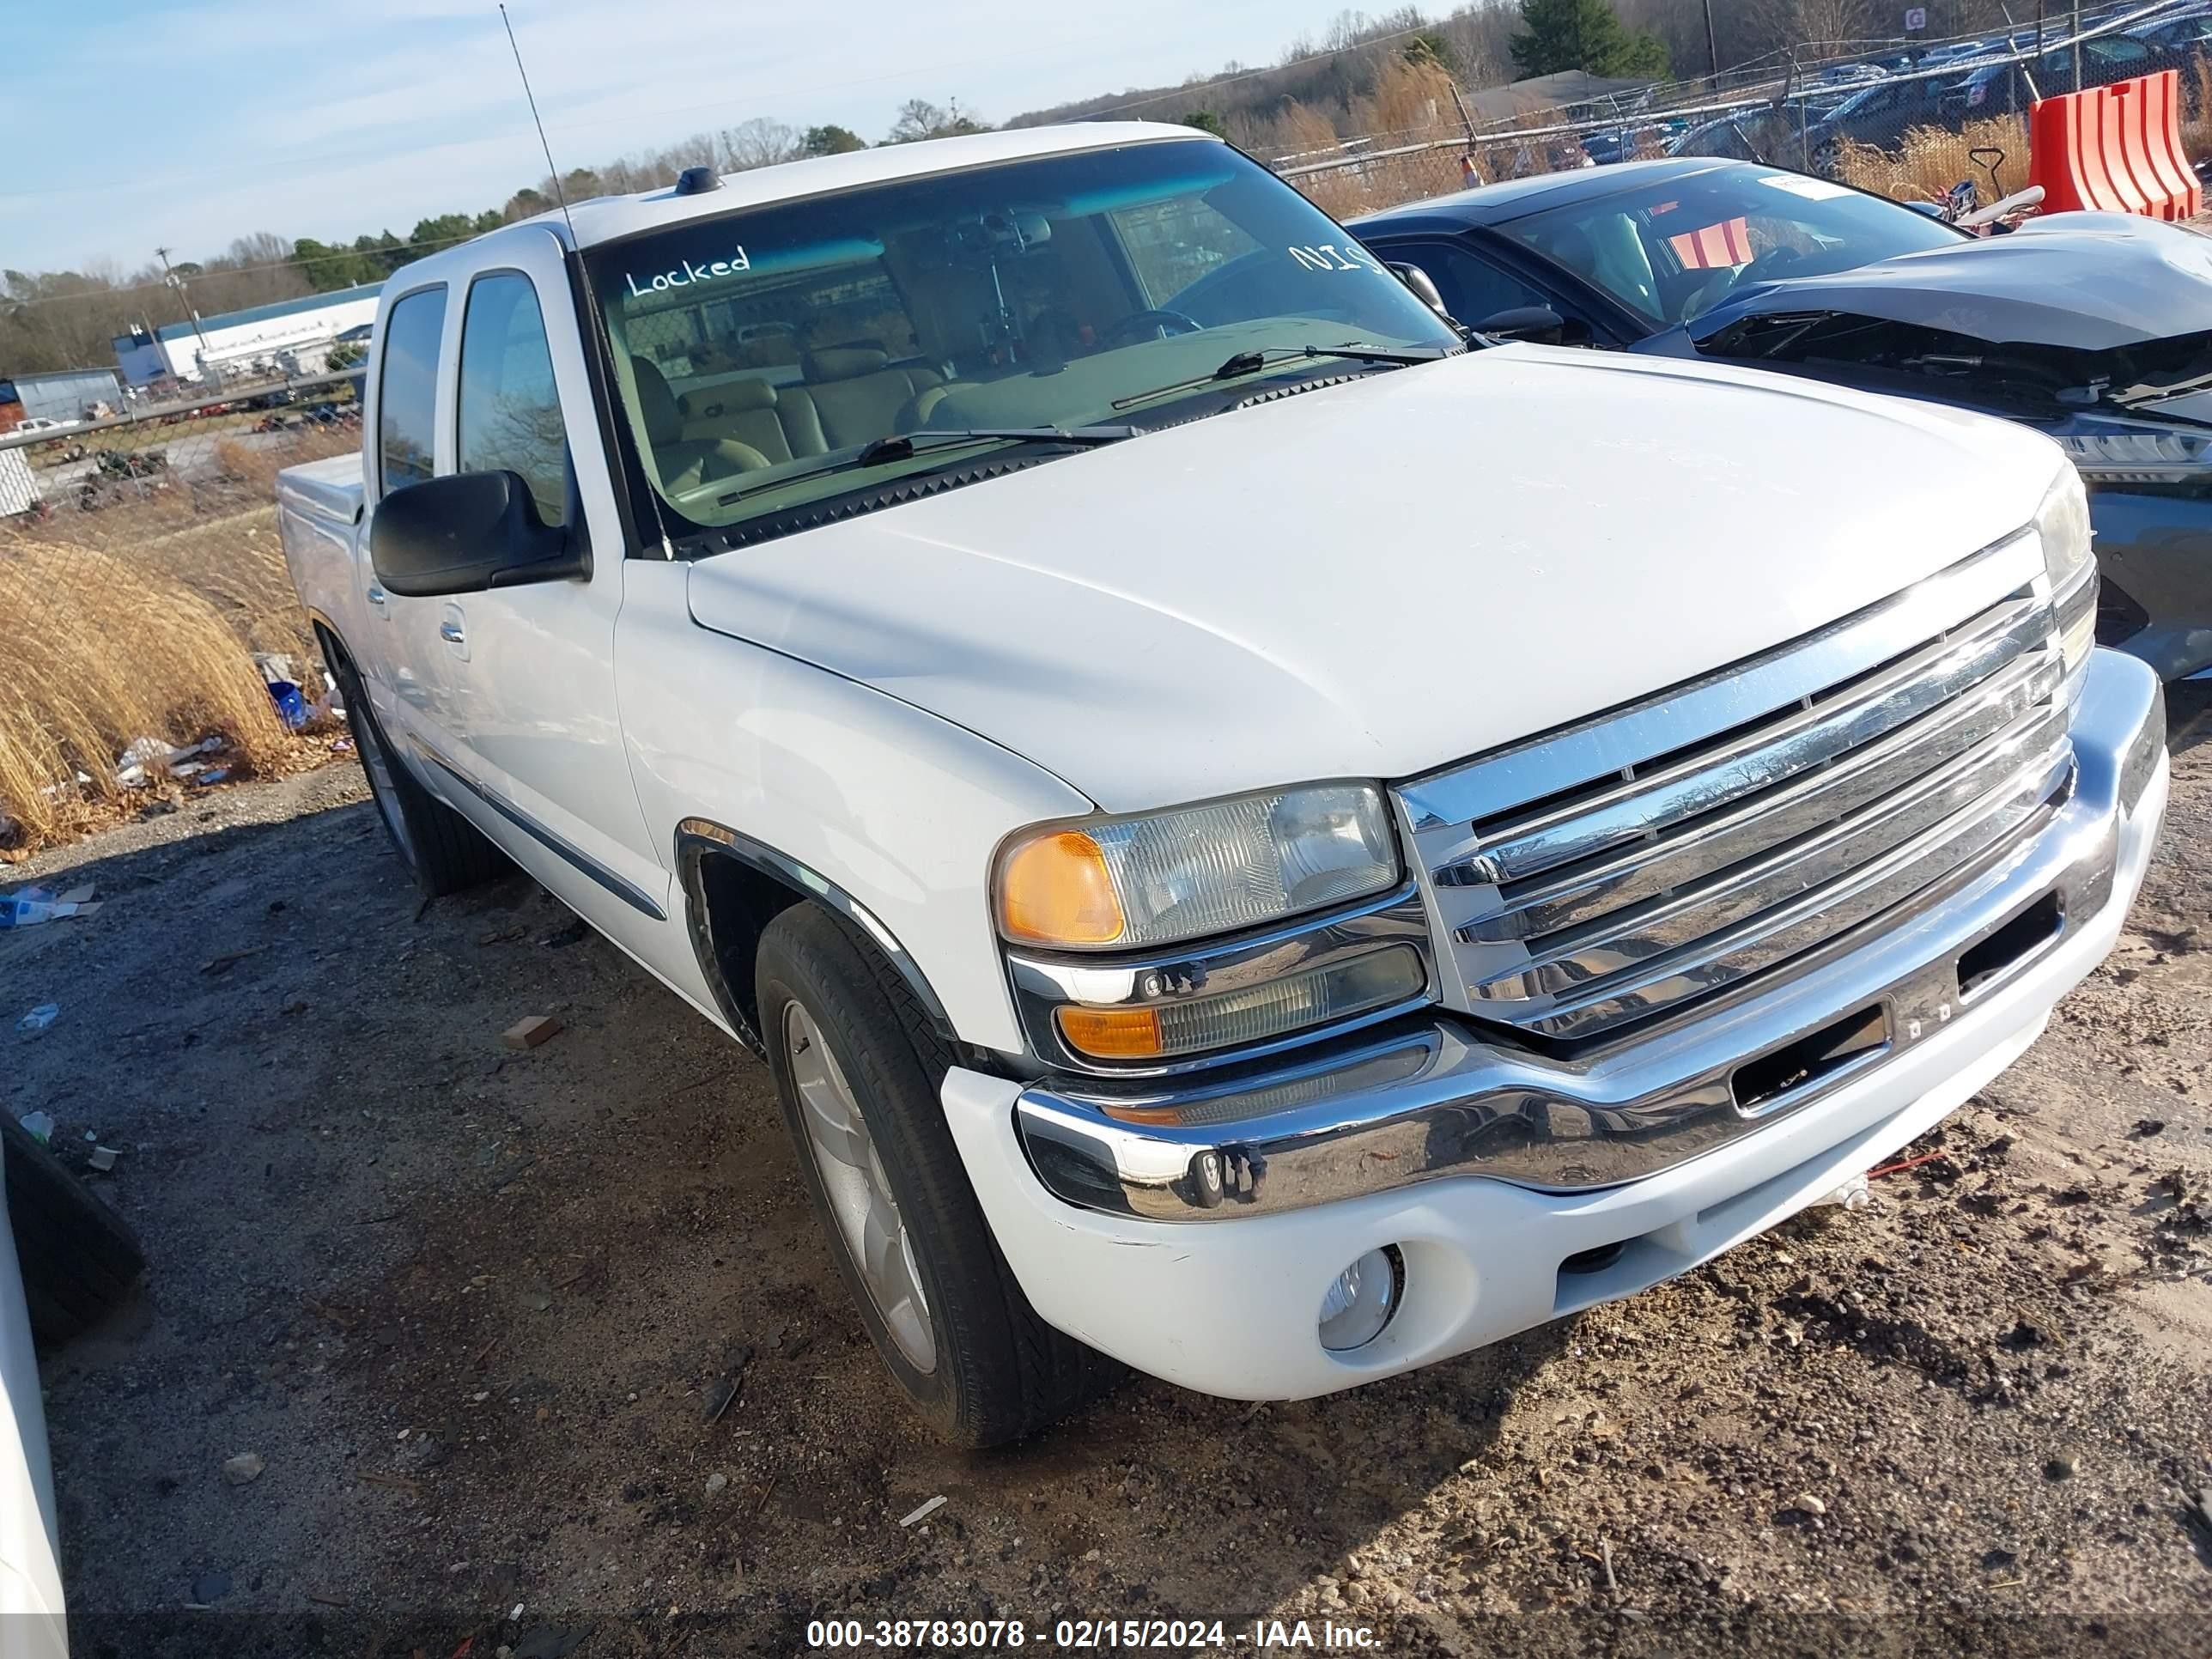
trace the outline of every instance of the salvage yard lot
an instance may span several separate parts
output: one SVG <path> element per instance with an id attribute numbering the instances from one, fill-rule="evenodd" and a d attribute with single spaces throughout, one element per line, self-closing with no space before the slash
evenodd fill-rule
<path id="1" fill-rule="evenodd" d="M 6 1110 L 48 1109 L 76 1156 L 89 1129 L 124 1155 L 104 1189 L 142 1234 L 154 1267 L 141 1299 L 46 1367 L 76 1650 L 83 1655 L 426 1654 L 646 1655 L 799 1650 L 809 1618 L 1156 1616 L 1333 1619 L 1373 1626 L 1382 1651 L 1966 1649 L 2184 1655 L 2204 1650 L 2212 1538 L 2183 1508 L 2212 1475 L 2212 732 L 2201 695 L 2177 708 L 2175 796 L 2164 845 L 2125 938 L 2027 1058 L 1875 1185 L 1871 1212 L 1807 1217 L 1668 1286 L 1456 1362 L 1326 1401 L 1252 1408 L 1139 1380 L 1043 1440 L 993 1456 L 949 1452 L 906 1415 L 864 1339 L 807 1207 L 765 1072 L 522 878 L 421 911 L 349 766 L 250 787 L 50 854 L 15 875 L 97 880 L 100 914 L 0 939 Z M 563 1029 L 524 1052 L 501 1033 L 534 1015 Z M 14 1031 L 15 1003 L 63 1007 L 42 1036 Z"/>

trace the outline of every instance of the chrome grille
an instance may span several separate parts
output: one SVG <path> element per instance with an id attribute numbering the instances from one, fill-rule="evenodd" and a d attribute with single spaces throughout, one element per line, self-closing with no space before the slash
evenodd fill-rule
<path id="1" fill-rule="evenodd" d="M 1810 637 L 1653 699 L 1396 788 L 1445 945 L 1449 1000 L 1476 1015 L 1562 1039 L 1595 1036 L 1774 968 L 1884 914 L 1965 866 L 1992 857 L 2031 831 L 2064 789 L 2072 769 L 2058 642 L 2039 544 L 2026 532 Z"/>

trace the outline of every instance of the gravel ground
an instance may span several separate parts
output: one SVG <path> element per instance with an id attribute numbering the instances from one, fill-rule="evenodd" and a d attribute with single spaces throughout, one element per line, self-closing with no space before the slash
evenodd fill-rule
<path id="1" fill-rule="evenodd" d="M 1231 1648 L 1261 1618 L 1364 1626 L 1379 1650 L 2207 1652 L 2212 1540 L 2182 1508 L 2212 1466 L 2212 719 L 2180 709 L 2169 832 L 2125 939 L 2023 1060 L 1916 1150 L 1941 1155 L 1878 1182 L 1869 1212 L 1816 1212 L 1668 1285 L 1470 1357 L 1328 1401 L 1252 1408 L 1139 1380 L 1036 1443 L 976 1457 L 933 1444 L 894 1399 L 818 1241 L 763 1072 L 523 878 L 420 912 L 349 766 L 235 790 L 13 872 L 96 878 L 100 915 L 0 938 L 2 1106 L 52 1112 L 73 1153 L 90 1129 L 124 1154 L 103 1189 L 140 1231 L 154 1264 L 142 1298 L 45 1367 L 74 1630 L 79 1655 L 715 1655 L 802 1650 L 811 1618 L 951 1616 L 1219 1618 Z M 510 1054 L 499 1034 L 534 1013 L 564 1024 L 543 1048 Z M 44 1035 L 16 1034 L 14 1004 L 64 1008 Z"/>

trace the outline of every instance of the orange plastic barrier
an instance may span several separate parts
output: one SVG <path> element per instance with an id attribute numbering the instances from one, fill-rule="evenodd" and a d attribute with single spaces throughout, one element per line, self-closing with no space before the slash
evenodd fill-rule
<path id="1" fill-rule="evenodd" d="M 2119 211 L 2173 221 L 2191 217 L 2203 208 L 2203 192 L 2182 143 L 2178 70 L 2166 70 L 2144 76 L 2039 100 L 2031 108 L 2031 182 L 2045 187 L 2044 213 L 2073 210 Z"/>

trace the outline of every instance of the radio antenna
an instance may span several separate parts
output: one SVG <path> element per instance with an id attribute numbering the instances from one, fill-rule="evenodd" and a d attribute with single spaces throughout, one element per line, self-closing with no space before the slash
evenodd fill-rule
<path id="1" fill-rule="evenodd" d="M 554 161 L 506 4 L 501 1 L 498 7 L 547 165 L 556 198 L 570 235 L 571 247 L 565 258 L 595 325 L 583 342 L 587 362 L 599 354 L 603 342 L 612 343 L 605 316 L 602 313 L 595 284 L 582 261 L 583 245 L 574 226 L 558 168 Z M 641 492 L 648 504 L 660 537 L 660 556 L 672 562 L 678 556 L 653 482 L 643 481 Z M 629 488 L 623 477 L 623 468 L 614 453 L 608 455 L 618 501 Z M 608 358 L 602 368 L 610 387 L 613 383 L 612 362 Z"/>
<path id="2" fill-rule="evenodd" d="M 549 169 L 549 173 L 556 198 L 571 235 L 572 242 L 580 246 L 560 174 L 551 155 L 550 146 L 507 8 L 502 0 L 498 8 L 526 93 L 526 97 Z"/>

